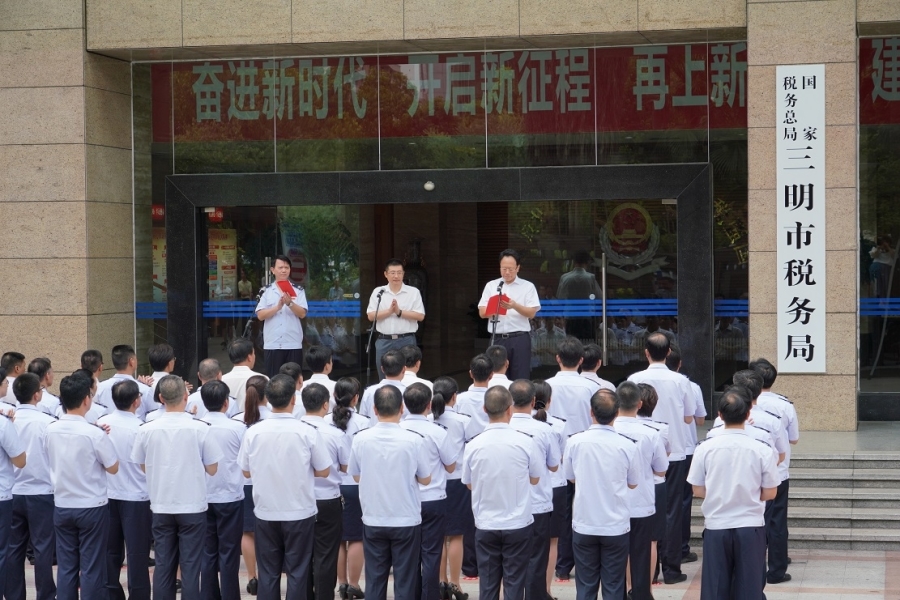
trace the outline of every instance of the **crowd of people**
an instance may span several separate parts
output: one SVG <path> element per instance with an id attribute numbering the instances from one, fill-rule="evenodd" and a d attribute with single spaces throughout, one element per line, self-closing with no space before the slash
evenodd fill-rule
<path id="1" fill-rule="evenodd" d="M 460 580 L 477 578 L 481 600 L 511 599 L 548 600 L 553 582 L 574 577 L 577 599 L 649 600 L 653 584 L 685 581 L 682 564 L 699 559 L 689 546 L 692 497 L 704 497 L 702 599 L 760 599 L 765 584 L 787 581 L 787 502 L 790 447 L 800 436 L 792 404 L 771 390 L 778 373 L 764 358 L 739 371 L 717 405 L 718 418 L 704 442 L 696 439 L 706 414 L 700 388 L 679 372 L 681 361 L 666 335 L 654 332 L 645 339 L 646 368 L 616 386 L 599 377 L 600 348 L 566 336 L 557 346 L 558 373 L 546 380 L 510 379 L 508 349 L 498 343 L 470 360 L 468 389 L 449 376 L 428 381 L 418 376 L 424 355 L 417 345 L 385 346 L 378 365 L 383 379 L 364 390 L 355 378 L 331 379 L 332 349 L 316 345 L 306 351 L 307 379 L 299 362 L 283 362 L 271 378 L 254 370 L 256 355 L 252 342 L 238 337 L 227 348 L 233 368 L 226 374 L 214 358 L 199 362 L 196 391 L 174 371 L 174 350 L 164 343 L 149 349 L 150 376 L 137 378 L 138 358 L 131 346 L 118 344 L 110 353 L 115 375 L 100 381 L 105 362 L 100 350 L 85 351 L 79 369 L 58 381 L 59 397 L 50 393 L 55 377 L 50 360 L 7 351 L 0 364 L 0 597 L 25 600 L 25 555 L 32 550 L 37 600 L 56 598 L 166 599 L 239 599 L 241 555 L 249 578 L 246 591 L 263 599 L 281 598 L 282 574 L 287 574 L 286 598 L 386 599 L 391 573 L 395 600 L 468 600 Z M 126 563 L 127 586 L 119 584 Z"/>

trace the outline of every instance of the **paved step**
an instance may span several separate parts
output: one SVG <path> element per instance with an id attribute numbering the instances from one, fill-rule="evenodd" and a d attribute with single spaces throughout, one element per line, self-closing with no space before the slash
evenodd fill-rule
<path id="1" fill-rule="evenodd" d="M 829 468 L 796 468 L 792 466 L 790 474 L 791 482 L 791 489 L 803 487 L 820 487 L 849 488 L 856 489 L 863 488 L 900 489 L 900 469 L 876 468 L 872 469 L 854 468 L 843 469 Z"/>
<path id="2" fill-rule="evenodd" d="M 867 469 L 900 469 L 900 453 L 894 452 L 861 451 L 857 452 L 833 453 L 801 453 L 793 454 L 791 460 L 791 470 L 798 469 L 820 469 L 824 468 L 843 469 L 852 469 L 856 468 Z"/>
<path id="3" fill-rule="evenodd" d="M 791 531 L 797 528 L 823 528 L 830 529 L 841 528 L 864 529 L 895 529 L 900 530 L 900 507 L 870 508 L 830 507 L 798 507 L 789 505 L 788 523 Z M 692 510 L 692 525 L 703 526 L 703 516 L 699 506 L 694 506 Z"/>
<path id="4" fill-rule="evenodd" d="M 890 529 L 875 529 L 865 528 L 859 529 L 837 528 L 798 528 L 790 528 L 789 547 L 797 549 L 873 550 L 886 551 L 900 551 L 900 530 Z M 698 546 L 702 545 L 701 537 L 702 527 L 692 526 L 692 546 Z"/>

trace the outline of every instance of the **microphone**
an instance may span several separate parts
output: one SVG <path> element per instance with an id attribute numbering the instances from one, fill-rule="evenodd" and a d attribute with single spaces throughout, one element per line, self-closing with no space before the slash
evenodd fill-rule
<path id="1" fill-rule="evenodd" d="M 501 292 L 504 282 L 505 281 L 501 280 L 498 286 L 497 291 L 498 294 L 501 293 Z"/>
<path id="2" fill-rule="evenodd" d="M 383 295 L 385 291 L 385 290 L 383 287 L 377 294 L 377 298 L 379 298 L 380 299 Z"/>

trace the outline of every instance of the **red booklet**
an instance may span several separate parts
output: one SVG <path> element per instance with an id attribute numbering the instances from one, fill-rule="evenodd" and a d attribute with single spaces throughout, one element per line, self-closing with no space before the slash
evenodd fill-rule
<path id="1" fill-rule="evenodd" d="M 276 283 L 283 293 L 287 293 L 292 298 L 296 297 L 296 292 L 293 287 L 289 281 L 283 280 L 285 281 L 277 281 Z"/>
<path id="2" fill-rule="evenodd" d="M 501 301 L 508 303 L 509 299 L 505 294 L 501 296 L 499 294 L 489 298 L 485 313 L 486 316 L 492 316 L 496 314 L 504 317 L 507 313 L 507 309 L 499 305 Z"/>

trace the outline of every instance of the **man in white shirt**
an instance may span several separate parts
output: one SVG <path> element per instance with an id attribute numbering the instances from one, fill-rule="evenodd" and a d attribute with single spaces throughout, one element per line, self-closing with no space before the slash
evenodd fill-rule
<path id="1" fill-rule="evenodd" d="M 431 480 L 432 467 L 424 450 L 425 441 L 422 435 L 400 427 L 402 396 L 398 388 L 386 384 L 375 392 L 373 408 L 377 424 L 356 434 L 353 439 L 348 472 L 359 484 L 359 494 L 362 511 L 365 563 L 365 593 L 368 600 L 386 600 L 389 575 L 393 567 L 395 600 L 412 600 L 417 597 L 417 583 L 420 577 L 421 507 L 419 484 L 427 486 Z M 394 349 L 385 355 L 395 354 L 399 357 L 400 353 Z"/>
<path id="2" fill-rule="evenodd" d="M 388 350 L 382 355 L 380 365 L 384 377 L 381 381 L 366 388 L 360 401 L 358 410 L 360 414 L 371 419 L 375 417 L 374 405 L 375 403 L 375 395 L 378 390 L 387 385 L 391 385 L 399 390 L 401 394 L 407 388 L 403 382 L 403 378 L 405 371 L 405 361 L 400 350 Z M 403 409 L 401 406 L 401 414 Z"/>
<path id="3" fill-rule="evenodd" d="M 506 249 L 500 253 L 499 257 L 501 277 L 488 282 L 485 286 L 478 304 L 480 317 L 488 319 L 488 331 L 496 333 L 494 343 L 504 346 L 508 352 L 510 364 L 509 375 L 511 380 L 522 378 L 529 379 L 531 364 L 531 328 L 529 320 L 535 317 L 540 308 L 539 296 L 534 284 L 518 277 L 521 262 L 519 253 L 511 249 Z M 487 308 L 490 298 L 499 295 L 508 297 L 508 301 L 501 301 L 498 306 L 507 312 L 503 315 L 487 316 Z"/>
<path id="4" fill-rule="evenodd" d="M 703 543 L 704 562 L 702 571 L 701 600 L 709 600 L 732 597 L 736 600 L 757 600 L 762 597 L 765 578 L 766 533 L 764 523 L 765 502 L 774 498 L 779 481 L 774 453 L 767 445 L 746 435 L 743 430 L 750 413 L 750 400 L 739 387 L 725 391 L 720 401 L 719 414 L 725 424 L 725 432 L 707 440 L 697 446 L 688 480 L 694 487 L 694 495 L 703 499 L 702 509 L 705 521 Z"/>
<path id="5" fill-rule="evenodd" d="M 202 419 L 207 415 L 208 411 L 205 407 L 200 391 L 200 387 L 209 382 L 222 379 L 222 373 L 220 364 L 218 360 L 212 358 L 208 358 L 201 361 L 198 366 L 198 378 L 200 386 L 189 395 L 186 407 L 186 411 L 198 419 Z M 229 392 L 228 412 L 227 416 L 230 417 L 237 413 L 237 404 L 233 395 Z"/>
<path id="6" fill-rule="evenodd" d="M 510 366 L 509 355 L 507 347 L 495 343 L 495 345 L 489 346 L 485 352 L 486 356 L 491 360 L 492 366 L 492 374 L 487 384 L 488 388 L 497 385 L 503 386 L 508 389 L 513 381 L 507 375 Z"/>
<path id="7" fill-rule="evenodd" d="M 60 406 L 60 398 L 48 391 L 48 388 L 53 385 L 54 375 L 51 362 L 48 358 L 43 357 L 39 357 L 34 359 L 29 363 L 27 372 L 35 374 L 39 378 L 42 391 L 42 397 L 38 404 L 38 408 L 50 416 L 56 416 Z"/>
<path id="8" fill-rule="evenodd" d="M 206 533 L 207 498 L 206 475 L 216 475 L 217 465 L 224 455 L 210 432 L 210 424 L 192 418 L 185 410 L 188 394 L 183 379 L 174 375 L 167 375 L 157 382 L 160 397 L 166 407 L 166 412 L 158 419 L 141 427 L 132 452 L 132 461 L 141 465 L 147 475 L 148 488 L 153 514 L 153 534 L 156 564 L 153 576 L 154 595 L 169 599 L 175 598 L 176 570 L 181 567 L 182 593 L 185 598 L 199 598 L 200 572 Z"/>
<path id="9" fill-rule="evenodd" d="M 456 412 L 469 416 L 473 423 L 468 433 L 473 437 L 482 431 L 490 423 L 484 409 L 484 396 L 488 389 L 488 383 L 491 377 L 493 366 L 489 357 L 484 354 L 479 354 L 472 359 L 470 363 L 469 375 L 473 382 L 467 391 L 458 394 L 455 407 Z"/>
<path id="10" fill-rule="evenodd" d="M 143 421 L 146 415 L 155 409 L 156 403 L 152 396 L 153 389 L 135 378 L 138 365 L 137 356 L 132 346 L 123 344 L 114 346 L 111 353 L 111 359 L 116 373 L 106 380 L 99 382 L 96 394 L 93 400 L 93 404 L 102 406 L 108 414 L 114 412 L 116 408 L 112 396 L 112 389 L 115 384 L 124 380 L 131 380 L 137 383 L 142 399 L 142 403 L 135 413 L 139 420 Z"/>
<path id="11" fill-rule="evenodd" d="M 490 424 L 483 432 L 468 442 L 464 451 L 462 481 L 472 489 L 472 505 L 476 528 L 475 539 L 479 576 L 479 599 L 484 600 L 498 600 L 502 581 L 505 598 L 524 598 L 532 544 L 532 527 L 533 519 L 531 486 L 538 485 L 541 475 L 546 469 L 545 460 L 530 435 L 518 431 L 509 425 L 512 417 L 512 397 L 508 389 L 501 386 L 492 386 L 484 396 L 484 410 L 488 413 Z"/>
<path id="12" fill-rule="evenodd" d="M 3 401 L 14 406 L 17 404 L 16 398 L 13 391 L 13 385 L 15 378 L 26 372 L 26 367 L 25 356 L 18 352 L 11 351 L 4 353 L 0 359 L 0 366 L 6 370 L 6 375 L 8 383 L 7 393 L 4 398 L 0 398 Z"/>
<path id="13" fill-rule="evenodd" d="M 60 384 L 61 400 L 65 412 L 58 421 L 48 425 L 44 440 L 54 491 L 57 568 L 57 600 L 79 600 L 79 587 L 83 598 L 99 598 L 107 595 L 106 561 L 108 542 L 109 518 L 107 487 L 107 473 L 114 475 L 118 472 L 118 457 L 111 441 L 103 430 L 88 423 L 84 416 L 90 409 L 94 379 L 86 375 L 74 374 L 63 378 Z"/>
<path id="14" fill-rule="evenodd" d="M 405 361 L 406 368 L 404 373 L 403 382 L 407 387 L 414 383 L 421 383 L 432 390 L 433 386 L 432 382 L 418 376 L 421 366 L 423 356 L 420 348 L 416 345 L 409 345 L 402 347 L 401 352 Z"/>
<path id="15" fill-rule="evenodd" d="M 135 600 L 149 600 L 151 593 L 149 570 L 149 556 L 151 544 L 151 528 L 152 516 L 145 474 L 138 464 L 130 460 L 141 423 L 135 414 L 142 407 L 142 397 L 138 382 L 131 379 L 120 379 L 113 385 L 111 397 L 116 410 L 99 418 L 96 424 L 108 427 L 109 437 L 119 458 L 119 470 L 117 474 L 107 476 L 110 524 L 107 551 L 107 587 L 112 597 L 121 598 L 126 596 L 120 582 L 121 569 L 127 562 L 127 570 L 129 597 Z"/>
<path id="16" fill-rule="evenodd" d="M 573 509 L 573 544 L 575 560 L 576 596 L 578 600 L 596 599 L 602 582 L 602 600 L 619 600 L 625 597 L 625 571 L 628 557 L 631 514 L 629 490 L 637 487 L 642 481 L 639 453 L 635 441 L 617 432 L 614 425 L 618 412 L 618 400 L 614 391 L 600 390 L 592 397 L 591 408 L 592 426 L 568 439 L 564 459 L 565 476 L 576 483 L 576 494 Z"/>
<path id="17" fill-rule="evenodd" d="M 602 350 L 599 345 L 592 343 L 584 344 L 583 360 L 581 367 L 581 376 L 597 384 L 600 389 L 607 389 L 611 391 L 615 391 L 615 386 L 610 382 L 601 378 L 597 373 L 602 365 Z"/>
<path id="18" fill-rule="evenodd" d="M 313 383 L 317 383 L 325 387 L 329 394 L 329 398 L 333 398 L 334 391 L 336 382 L 328 377 L 333 367 L 333 352 L 331 348 L 323 345 L 315 345 L 308 349 L 306 358 L 307 366 L 311 369 L 313 373 L 310 378 L 304 380 L 301 390 Z M 331 407 L 333 408 L 333 399 Z"/>
<path id="19" fill-rule="evenodd" d="M 664 362 L 670 351 L 669 338 L 663 333 L 655 332 L 648 335 L 645 340 L 645 356 L 650 364 L 646 370 L 632 374 L 627 380 L 637 383 L 646 383 L 654 387 L 658 396 L 658 402 L 652 417 L 668 425 L 670 450 L 668 471 L 666 477 L 667 506 L 666 533 L 665 538 L 659 546 L 659 551 L 664 583 L 675 584 L 686 580 L 687 576 L 681 572 L 683 515 L 683 490 L 687 473 L 685 448 L 688 443 L 688 426 L 693 423 L 694 406 L 693 393 L 687 378 L 669 369 Z"/>
<path id="20" fill-rule="evenodd" d="M 308 304 L 304 289 L 290 281 L 292 262 L 287 255 L 278 255 L 270 269 L 276 280 L 264 290 L 255 310 L 257 318 L 264 323 L 264 357 L 266 374 L 270 377 L 278 373 L 279 368 L 286 362 L 303 363 L 303 331 L 300 319 L 306 318 L 308 311 Z M 284 292 L 280 285 L 289 285 L 293 293 Z"/>
<path id="21" fill-rule="evenodd" d="M 25 446 L 19 437 L 12 419 L 0 415 L 0 574 L 0 598 L 4 596 L 5 581 L 9 566 L 8 561 L 8 555 L 13 506 L 13 497 L 12 492 L 15 479 L 14 468 L 22 469 L 26 464 Z"/>
<path id="22" fill-rule="evenodd" d="M 404 271 L 402 262 L 397 259 L 391 259 L 386 263 L 384 275 L 389 285 L 375 288 L 372 292 L 366 312 L 369 321 L 374 323 L 376 334 L 375 348 L 376 352 L 375 361 L 376 367 L 381 364 L 381 358 L 388 350 L 399 350 L 404 346 L 416 344 L 416 334 L 418 323 L 424 320 L 425 310 L 420 291 L 416 288 L 403 283 Z M 379 373 L 379 377 L 385 377 L 384 373 Z"/>
<path id="23" fill-rule="evenodd" d="M 243 338 L 237 338 L 230 343 L 228 347 L 229 359 L 233 365 L 232 371 L 222 376 L 222 381 L 228 386 L 231 396 L 235 398 L 236 407 L 233 412 L 235 414 L 243 412 L 245 408 L 246 383 L 249 378 L 262 374 L 253 370 L 256 358 L 253 344 L 250 340 Z"/>

